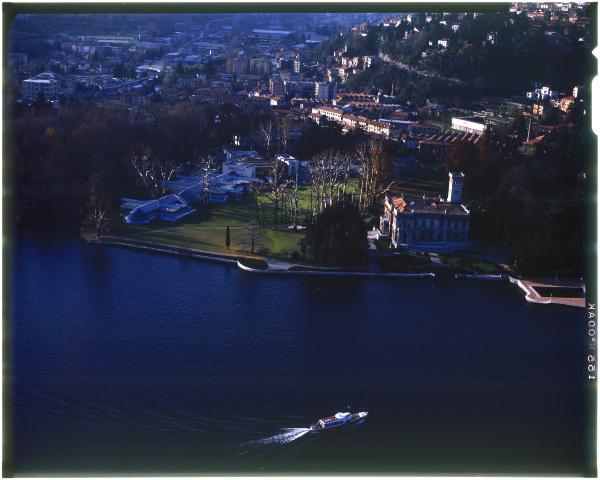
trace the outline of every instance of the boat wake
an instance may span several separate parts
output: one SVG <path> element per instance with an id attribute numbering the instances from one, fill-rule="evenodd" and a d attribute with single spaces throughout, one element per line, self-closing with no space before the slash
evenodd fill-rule
<path id="1" fill-rule="evenodd" d="M 258 440 L 252 443 L 265 444 L 283 444 L 290 443 L 298 439 L 311 432 L 311 428 L 286 428 L 281 433 L 265 438 Z"/>

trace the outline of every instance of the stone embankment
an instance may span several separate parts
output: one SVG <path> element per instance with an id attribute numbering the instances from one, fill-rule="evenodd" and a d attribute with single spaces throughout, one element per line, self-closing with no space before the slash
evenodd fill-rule
<path id="1" fill-rule="evenodd" d="M 245 258 L 238 255 L 219 254 L 202 250 L 176 246 L 164 243 L 143 241 L 123 237 L 106 235 L 99 239 L 89 241 L 93 243 L 131 248 L 149 252 L 183 256 L 189 258 L 218 262 L 235 266 L 243 271 L 256 274 L 276 275 L 356 277 L 377 278 L 435 278 L 435 273 L 391 273 L 367 271 L 353 271 L 338 269 L 332 269 L 315 266 L 298 265 L 270 259 L 265 261 L 266 268 L 258 268 L 248 265 L 256 262 L 257 258 L 249 257 Z"/>
<path id="2" fill-rule="evenodd" d="M 125 237 L 106 235 L 99 239 L 85 238 L 90 243 L 131 248 L 149 252 L 181 256 L 190 258 L 227 264 L 252 274 L 269 275 L 340 277 L 369 278 L 435 278 L 436 274 L 431 272 L 413 273 L 397 273 L 370 271 L 356 271 L 332 268 L 294 264 L 272 259 L 264 259 L 257 257 L 223 254 L 156 242 L 142 241 Z M 513 277 L 506 274 L 477 274 L 457 273 L 453 278 L 460 279 L 469 279 L 489 281 L 504 281 L 508 280 L 519 287 L 525 294 L 526 301 L 538 304 L 555 304 L 585 308 L 585 296 L 560 296 L 565 290 L 574 289 L 581 289 L 585 295 L 585 284 L 579 281 L 557 280 L 531 280 Z M 537 291 L 536 286 L 543 293 L 556 289 L 557 295 L 544 296 Z M 264 264 L 264 268 L 259 267 Z"/>

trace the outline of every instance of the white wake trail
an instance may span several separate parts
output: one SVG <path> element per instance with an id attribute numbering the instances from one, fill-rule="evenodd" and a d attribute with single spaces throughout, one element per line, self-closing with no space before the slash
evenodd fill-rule
<path id="1" fill-rule="evenodd" d="M 292 442 L 302 437 L 311 431 L 310 428 L 287 428 L 282 431 L 282 433 L 256 441 L 255 443 L 266 444 L 283 444 Z"/>

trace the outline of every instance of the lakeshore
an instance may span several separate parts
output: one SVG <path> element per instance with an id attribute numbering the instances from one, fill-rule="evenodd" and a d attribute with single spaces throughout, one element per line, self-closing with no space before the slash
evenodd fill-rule
<path id="1" fill-rule="evenodd" d="M 431 279 L 436 278 L 436 274 L 432 271 L 397 273 L 365 270 L 361 271 L 310 265 L 295 264 L 257 256 L 247 255 L 225 254 L 173 245 L 165 243 L 143 241 L 122 236 L 115 236 L 105 235 L 99 239 L 89 241 L 90 243 L 136 249 L 152 253 L 175 255 L 200 260 L 220 263 L 236 267 L 240 270 L 254 274 L 269 275 L 372 278 L 394 278 Z M 569 288 L 582 289 L 585 295 L 585 284 L 576 281 L 546 279 L 537 281 L 514 277 L 508 274 L 493 274 L 457 273 L 450 276 L 456 279 L 509 282 L 518 286 L 525 294 L 526 301 L 534 304 L 547 305 L 553 304 L 579 308 L 585 308 L 585 296 L 577 297 L 568 297 L 557 295 L 542 296 L 536 289 L 541 287 L 548 290 Z M 439 269 L 439 265 L 431 265 Z"/>

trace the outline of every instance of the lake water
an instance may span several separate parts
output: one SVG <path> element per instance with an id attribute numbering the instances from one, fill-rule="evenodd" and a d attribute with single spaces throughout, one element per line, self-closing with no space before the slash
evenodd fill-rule
<path id="1" fill-rule="evenodd" d="M 6 466 L 13 474 L 100 474 L 352 473 L 438 474 L 449 473 L 582 475 L 585 467 L 586 402 L 583 310 L 527 304 L 516 286 L 491 282 L 417 279 L 290 278 L 255 276 L 228 266 L 111 247 L 87 245 L 70 236 L 22 233 L 12 238 L 13 250 L 7 260 L 5 346 L 8 361 L 5 372 L 8 413 L 5 417 Z M 320 433 L 305 433 L 314 420 L 349 408 L 371 412 L 364 424 Z"/>

